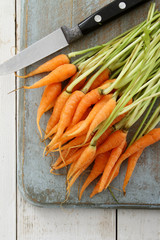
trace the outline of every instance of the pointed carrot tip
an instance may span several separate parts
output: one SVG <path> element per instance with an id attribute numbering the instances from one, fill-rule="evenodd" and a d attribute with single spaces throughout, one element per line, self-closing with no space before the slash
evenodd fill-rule
<path id="1" fill-rule="evenodd" d="M 50 172 L 52 175 L 53 173 L 53 169 L 51 167 Z"/>
<path id="2" fill-rule="evenodd" d="M 37 126 L 40 134 L 41 140 L 42 138 L 42 132 L 40 127 L 39 122 L 40 119 L 38 117 L 37 122 Z M 46 148 L 46 146 L 44 150 L 45 152 Z"/>
<path id="3" fill-rule="evenodd" d="M 90 195 L 90 199 L 91 198 L 96 195 L 95 194 L 93 191 Z"/>
<path id="4" fill-rule="evenodd" d="M 83 193 L 84 192 L 80 192 L 78 199 L 81 200 Z"/>
<path id="5" fill-rule="evenodd" d="M 126 191 L 127 190 L 123 189 L 123 195 L 126 196 Z"/>

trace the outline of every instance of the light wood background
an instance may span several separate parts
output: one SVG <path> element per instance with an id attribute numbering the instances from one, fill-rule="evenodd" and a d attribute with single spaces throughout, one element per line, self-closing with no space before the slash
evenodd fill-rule
<path id="1" fill-rule="evenodd" d="M 32 240 L 36 239 L 41 240 L 49 240 L 53 239 L 58 240 L 92 240 L 130 240 L 134 239 L 143 240 L 160 240 L 160 211 L 156 210 L 132 210 L 92 209 L 44 209 L 35 207 L 27 203 L 21 196 L 17 188 L 16 173 L 16 94 L 6 94 L 16 87 L 16 80 L 13 73 L 5 76 L 0 76 L 0 197 L 0 239 L 5 240 Z M 21 8 L 19 0 L 0 0 L 0 64 L 12 56 L 19 50 L 19 44 L 20 36 L 19 32 L 20 20 L 20 10 Z M 35 0 L 35 4 L 40 4 L 42 0 Z"/>

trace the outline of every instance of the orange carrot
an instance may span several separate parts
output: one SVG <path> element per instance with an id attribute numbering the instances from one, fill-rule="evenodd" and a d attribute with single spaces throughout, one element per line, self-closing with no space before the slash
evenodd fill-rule
<path id="1" fill-rule="evenodd" d="M 97 142 L 97 146 L 101 145 L 107 138 L 112 132 L 112 131 L 115 129 L 111 127 L 114 125 L 121 120 L 122 120 L 127 113 L 125 113 L 119 116 L 112 122 L 110 126 L 102 135 L 98 140 Z M 132 100 L 130 100 L 126 106 L 132 103 Z"/>
<path id="2" fill-rule="evenodd" d="M 95 104 L 103 97 L 98 90 L 98 88 L 97 88 L 95 89 L 94 89 L 86 94 L 81 100 L 77 108 L 72 121 L 72 125 L 76 124 L 80 120 L 84 113 L 91 105 Z M 106 81 L 103 85 L 101 85 L 102 90 L 103 89 L 107 88 L 110 84 L 110 82 L 112 82 L 115 80 L 110 80 Z"/>
<path id="3" fill-rule="evenodd" d="M 77 90 L 81 90 L 81 89 L 84 85 L 86 81 L 86 78 L 83 79 L 76 85 L 75 86 L 72 90 L 72 92 L 73 92 Z"/>
<path id="4" fill-rule="evenodd" d="M 100 178 L 93 190 L 91 194 L 90 193 L 90 198 L 91 198 L 97 194 L 98 194 L 99 186 L 100 182 Z"/>
<path id="5" fill-rule="evenodd" d="M 24 76 L 19 76 L 17 75 L 18 77 L 23 78 L 27 78 L 41 73 L 48 72 L 52 71 L 61 65 L 66 64 L 68 64 L 70 61 L 68 57 L 66 55 L 62 54 L 60 55 L 59 55 L 55 57 L 41 65 L 39 67 L 28 74 Z"/>
<path id="6" fill-rule="evenodd" d="M 81 135 L 83 136 L 79 136 L 75 138 L 69 142 L 65 145 L 61 147 L 61 151 L 62 150 L 73 148 L 75 147 L 75 149 L 77 145 L 78 147 L 81 143 L 82 145 L 86 137 L 86 134 Z"/>
<path id="7" fill-rule="evenodd" d="M 67 190 L 68 192 L 71 187 L 75 182 L 80 175 L 89 167 L 90 163 L 87 164 L 76 172 L 72 177 L 70 181 L 68 181 L 68 182 Z"/>
<path id="8" fill-rule="evenodd" d="M 114 109 L 116 105 L 116 100 L 112 98 L 107 102 L 106 102 L 102 108 L 100 110 L 93 120 L 89 128 L 86 139 L 88 139 L 88 138 L 94 129 L 102 122 L 107 119 Z"/>
<path id="9" fill-rule="evenodd" d="M 101 153 L 112 150 L 113 149 L 119 146 L 126 137 L 127 133 L 122 131 L 123 130 L 118 130 L 114 132 L 106 139 L 106 141 L 100 145 L 97 149 L 96 156 Z"/>
<path id="10" fill-rule="evenodd" d="M 98 87 L 105 81 L 108 79 L 109 79 L 110 70 L 109 69 L 105 69 L 94 81 L 91 86 L 89 90 L 92 90 Z"/>
<path id="11" fill-rule="evenodd" d="M 56 100 L 55 100 L 50 104 L 49 104 L 45 111 L 46 112 L 50 110 L 54 107 Z"/>
<path id="12" fill-rule="evenodd" d="M 91 111 L 92 109 L 90 106 L 83 115 L 81 119 L 81 121 L 86 119 Z M 72 127 L 72 126 L 71 125 L 71 127 Z"/>
<path id="13" fill-rule="evenodd" d="M 117 169 L 111 181 L 111 182 L 118 176 L 119 172 L 119 168 L 117 168 Z"/>
<path id="14" fill-rule="evenodd" d="M 78 106 L 77 107 L 77 108 L 72 121 L 72 125 L 74 125 L 81 120 L 81 118 L 87 109 L 92 105 L 98 102 L 102 97 L 98 91 L 98 89 L 95 89 L 90 92 L 89 92 L 85 95 L 84 96 L 81 100 Z"/>
<path id="15" fill-rule="evenodd" d="M 68 84 L 66 85 L 61 94 L 57 99 L 57 101 L 55 103 L 55 107 L 49 120 L 47 124 L 46 131 L 45 131 L 49 138 L 50 135 L 49 134 L 48 136 L 49 132 L 59 120 L 62 109 L 70 95 L 69 93 L 65 91 L 68 86 L 72 83 L 77 75 L 77 73 L 73 76 L 72 76 Z M 82 81 L 73 88 L 73 91 L 75 91 L 81 88 L 82 87 L 84 82 L 85 82 L 86 78 L 85 77 Z"/>
<path id="16" fill-rule="evenodd" d="M 59 145 L 63 145 L 64 144 L 75 137 L 71 136 L 73 135 L 69 135 L 71 134 L 80 127 L 83 122 L 83 121 L 80 122 L 76 124 L 76 125 L 71 128 L 73 129 L 70 129 L 66 130 L 66 131 L 59 140 L 59 141 L 54 144 L 50 143 L 49 150 L 51 151 L 59 147 Z M 84 132 L 86 131 L 82 132 L 82 135 L 86 133 L 88 131 Z M 58 128 L 58 123 L 57 125 L 57 130 Z"/>
<path id="17" fill-rule="evenodd" d="M 138 151 L 131 155 L 128 160 L 128 164 L 126 173 L 123 185 L 123 191 L 125 195 L 126 191 L 125 190 L 128 183 L 130 179 L 135 168 L 136 164 L 142 153 L 144 149 L 142 149 Z"/>
<path id="18" fill-rule="evenodd" d="M 156 128 L 152 130 L 142 137 L 133 143 L 125 152 L 121 157 L 121 159 L 125 160 L 127 158 L 136 152 L 147 147 L 148 146 L 160 140 L 160 128 Z"/>
<path id="19" fill-rule="evenodd" d="M 79 195 L 79 199 L 81 199 L 83 193 L 90 183 L 95 179 L 103 172 L 110 155 L 110 153 L 108 152 L 100 154 L 96 157 L 96 158 L 92 169 L 89 175 L 84 183 L 82 187 Z"/>
<path id="20" fill-rule="evenodd" d="M 97 102 L 91 111 L 88 116 L 83 122 L 81 126 L 81 127 L 71 134 L 72 136 L 76 136 L 82 132 L 82 131 L 86 129 L 88 130 L 88 128 L 94 118 L 99 111 L 106 102 L 110 100 L 109 99 L 112 97 L 112 94 L 109 94 L 105 96 L 98 102 Z"/>
<path id="21" fill-rule="evenodd" d="M 120 156 L 121 155 L 125 145 L 126 145 L 126 139 L 124 139 L 120 145 L 112 150 L 108 161 L 106 165 L 103 173 L 101 179 L 99 188 L 99 192 L 103 191 L 103 190 L 105 187 L 107 179 L 113 167 Z"/>
<path id="22" fill-rule="evenodd" d="M 52 135 L 56 133 L 58 129 L 58 122 L 51 130 L 47 135 L 46 133 L 44 138 L 45 140 L 50 137 L 52 138 Z"/>
<path id="23" fill-rule="evenodd" d="M 57 140 L 58 139 L 62 136 L 65 130 L 70 124 L 76 108 L 81 99 L 84 95 L 84 93 L 80 91 L 76 90 L 78 91 L 73 92 L 68 99 L 63 108 L 61 113 L 60 118 L 58 125 L 58 129 L 56 134 L 49 145 L 54 144 Z"/>
<path id="24" fill-rule="evenodd" d="M 48 85 L 54 83 L 61 82 L 69 78 L 75 74 L 77 70 L 76 71 L 76 66 L 72 64 L 65 64 L 58 67 L 43 78 L 35 83 L 31 86 L 24 86 L 24 89 L 32 89 L 37 88 Z"/>
<path id="25" fill-rule="evenodd" d="M 46 87 L 44 91 L 41 99 L 40 104 L 38 108 L 37 115 L 37 124 L 39 131 L 41 135 L 42 138 L 42 135 L 39 123 L 40 119 L 47 108 L 57 97 L 60 94 L 61 90 L 61 83 L 54 83 L 56 84 L 51 84 Z"/>
<path id="26" fill-rule="evenodd" d="M 99 193 L 99 188 L 101 180 L 100 178 L 93 190 L 91 194 L 90 193 L 90 198 L 91 198 L 95 195 Z M 119 169 L 118 168 L 115 174 L 112 179 L 112 181 L 116 178 L 119 173 Z"/>
<path id="27" fill-rule="evenodd" d="M 77 91 L 75 90 L 80 90 L 83 86 L 86 80 L 86 78 L 85 78 L 79 82 L 73 89 L 72 92 Z M 76 72 L 70 79 L 66 86 L 64 88 L 64 92 L 70 84 L 76 79 L 77 76 L 78 78 L 78 72 Z"/>
<path id="28" fill-rule="evenodd" d="M 64 158 L 66 161 L 66 157 L 68 160 L 76 151 L 76 149 L 71 149 L 70 151 L 66 150 L 62 151 L 61 155 L 62 153 L 62 156 L 59 156 L 59 157 L 54 164 L 51 165 L 51 168 L 54 169 L 56 169 L 59 165 L 60 167 L 60 165 L 63 161 Z M 63 156 L 63 160 L 62 158 Z"/>
<path id="29" fill-rule="evenodd" d="M 101 136 L 97 141 L 97 145 L 96 143 L 97 147 L 103 143 L 105 140 L 106 142 L 106 140 L 112 132 L 114 129 L 110 127 L 110 128 L 107 129 Z"/>
<path id="30" fill-rule="evenodd" d="M 54 126 L 57 124 L 60 118 L 61 113 L 64 106 L 70 95 L 70 94 L 65 91 L 63 91 L 59 96 L 56 101 L 52 114 L 47 124 L 46 130 L 45 132 L 46 134 L 45 139 L 46 137 Z"/>
<path id="31" fill-rule="evenodd" d="M 73 170 L 72 171 L 70 175 L 70 177 L 74 175 L 79 169 L 83 168 L 86 164 L 90 163 L 90 165 L 93 161 L 96 153 L 96 148 L 97 147 L 93 146 L 90 145 L 86 147 L 79 158 L 75 165 Z"/>
<path id="32" fill-rule="evenodd" d="M 106 188 L 107 188 L 111 181 L 111 180 L 117 169 L 118 168 L 119 168 L 125 159 L 126 159 L 136 152 L 141 150 L 160 140 L 160 128 L 157 128 L 152 130 L 142 137 L 136 141 L 129 147 L 128 148 L 121 156 L 116 163 L 113 169 L 112 174 L 111 173 L 107 181 Z"/>
<path id="33" fill-rule="evenodd" d="M 74 149 L 74 154 L 72 149 L 72 151 L 70 150 L 72 153 L 72 154 L 68 156 L 65 162 L 66 163 L 62 163 L 55 168 L 55 169 L 59 169 L 64 167 L 70 164 L 75 162 L 77 159 L 78 161 L 78 159 L 84 150 L 84 146 L 83 148 L 81 148 L 77 150 Z"/>
<path id="34" fill-rule="evenodd" d="M 70 167 L 67 174 L 67 180 L 68 182 L 71 176 L 72 170 L 73 170 L 75 165 L 76 165 L 76 163 L 83 152 L 85 148 L 86 147 L 81 147 L 83 148 L 78 149 L 77 154 L 77 156 L 74 160 L 74 162 L 72 159 Z"/>
<path id="35" fill-rule="evenodd" d="M 107 138 L 112 132 L 114 129 L 113 127 L 112 129 L 112 126 L 124 118 L 124 116 L 128 113 L 125 113 L 119 116 L 112 122 L 110 126 L 101 136 L 98 140 L 97 142 L 97 146 L 101 145 Z M 132 101 L 131 99 L 128 103 L 128 105 L 132 103 Z"/>

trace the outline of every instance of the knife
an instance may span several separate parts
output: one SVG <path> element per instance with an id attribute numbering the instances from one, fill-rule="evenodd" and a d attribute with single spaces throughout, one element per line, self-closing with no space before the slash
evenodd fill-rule
<path id="1" fill-rule="evenodd" d="M 7 61 L 0 65 L 0 75 L 11 73 L 21 69 L 30 65 L 35 62 L 52 54 L 61 49 L 66 47 L 73 42 L 90 32 L 97 29 L 102 26 L 106 23 L 114 18 L 119 16 L 127 12 L 131 9 L 139 4 L 140 4 L 145 2 L 149 0 L 116 0 L 105 6 L 88 17 L 77 25 L 72 28 L 70 28 L 63 26 L 59 28 L 53 32 L 25 49 Z M 41 51 L 38 50 L 41 49 Z"/>

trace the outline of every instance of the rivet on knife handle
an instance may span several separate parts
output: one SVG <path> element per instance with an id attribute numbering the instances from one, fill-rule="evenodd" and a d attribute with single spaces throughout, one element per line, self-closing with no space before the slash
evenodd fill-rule
<path id="1" fill-rule="evenodd" d="M 147 1 L 148 0 L 116 0 L 97 11 L 95 13 L 88 17 L 80 23 L 78 25 L 83 35 L 88 33 L 98 28 L 114 18 L 119 16 L 128 11 L 137 5 Z"/>

